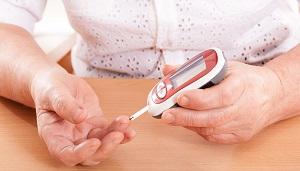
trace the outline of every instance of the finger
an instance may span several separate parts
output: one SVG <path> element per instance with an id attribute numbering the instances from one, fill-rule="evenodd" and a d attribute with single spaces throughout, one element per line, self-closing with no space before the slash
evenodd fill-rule
<path id="1" fill-rule="evenodd" d="M 112 128 L 106 129 L 97 128 L 91 131 L 88 137 L 91 138 L 97 138 L 102 139 L 104 135 L 105 136 L 108 132 L 116 131 L 120 131 L 121 129 L 122 131 L 120 132 L 123 132 L 124 136 L 124 141 L 123 139 L 122 144 L 124 144 L 131 141 L 136 135 L 136 131 L 133 129 L 129 127 L 126 130 L 122 130 L 123 128 L 119 129 L 118 128 L 116 129 Z M 122 127 L 124 126 L 119 126 Z"/>
<path id="2" fill-rule="evenodd" d="M 197 110 L 203 110 L 221 108 L 229 106 L 233 104 L 239 99 L 243 92 L 245 88 L 242 81 L 241 81 L 239 77 L 232 76 L 230 75 L 224 80 L 219 84 L 209 88 L 203 89 L 198 89 L 186 91 L 181 94 L 177 97 L 177 102 L 181 107 Z"/>
<path id="3" fill-rule="evenodd" d="M 109 127 L 108 130 L 110 131 L 114 131 L 125 132 L 129 126 L 130 125 L 130 121 L 128 116 L 120 116 L 116 118 Z"/>
<path id="4" fill-rule="evenodd" d="M 45 141 L 49 149 L 49 152 L 55 157 L 64 163 L 65 165 L 70 166 L 74 166 L 78 164 L 95 154 L 98 148 L 100 147 L 101 143 L 98 139 L 89 139 L 77 145 L 75 145 L 70 141 L 66 138 L 61 136 L 52 136 L 54 137 Z"/>
<path id="5" fill-rule="evenodd" d="M 190 127 L 218 127 L 216 126 L 222 125 L 232 120 L 236 117 L 237 113 L 234 106 L 231 107 L 219 109 L 215 109 L 204 111 L 199 111 L 191 110 L 183 108 L 176 108 L 170 109 L 164 112 L 162 116 L 162 121 L 168 124 L 179 126 Z"/>
<path id="6" fill-rule="evenodd" d="M 70 94 L 65 91 L 56 90 L 52 92 L 49 101 L 50 99 L 50 107 L 61 117 L 75 124 L 79 123 L 86 119 L 87 117 L 87 115 L 85 111 L 84 112 L 84 108 L 79 105 L 74 97 Z"/>
<path id="7" fill-rule="evenodd" d="M 165 76 L 172 72 L 173 71 L 174 71 L 180 66 L 178 65 L 164 65 L 163 72 L 163 73 Z"/>
<path id="8" fill-rule="evenodd" d="M 91 132 L 88 136 L 90 138 L 97 138 L 101 139 L 107 134 L 110 132 L 120 132 L 125 133 L 128 128 L 130 124 L 129 117 L 127 116 L 119 116 L 105 129 L 96 129 Z"/>
<path id="9" fill-rule="evenodd" d="M 131 141 L 132 140 L 133 140 L 136 135 L 136 131 L 134 129 L 130 128 L 128 128 L 124 133 L 124 140 L 120 143 L 124 144 Z"/>
<path id="10" fill-rule="evenodd" d="M 85 165 L 90 165 L 101 162 L 102 161 L 108 157 L 120 144 L 123 140 L 124 139 L 124 135 L 122 133 L 118 132 L 111 132 L 105 136 L 102 140 L 102 144 L 101 146 L 94 155 L 85 161 L 80 164 Z"/>
<path id="11" fill-rule="evenodd" d="M 93 127 L 91 128 L 96 128 L 96 129 L 98 128 L 102 130 L 103 129 L 107 129 L 109 125 L 109 123 L 107 119 L 101 116 L 91 116 L 93 117 L 89 117 L 87 120 L 87 122 Z"/>

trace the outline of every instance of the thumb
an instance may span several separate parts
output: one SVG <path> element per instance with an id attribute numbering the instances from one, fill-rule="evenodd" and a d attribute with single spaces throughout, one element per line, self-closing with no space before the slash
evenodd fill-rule
<path id="1" fill-rule="evenodd" d="M 50 96 L 49 102 L 50 100 L 50 106 L 51 110 L 55 111 L 59 116 L 66 120 L 75 124 L 80 123 L 86 119 L 87 115 L 85 112 L 84 108 L 79 105 L 74 96 L 69 93 L 68 91 L 63 91 L 59 90 L 55 92 Z"/>
<path id="2" fill-rule="evenodd" d="M 176 70 L 180 65 L 164 65 L 163 72 L 164 76 L 165 76 Z"/>

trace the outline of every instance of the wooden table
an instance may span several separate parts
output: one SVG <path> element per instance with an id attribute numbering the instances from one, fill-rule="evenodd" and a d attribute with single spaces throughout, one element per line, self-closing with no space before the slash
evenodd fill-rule
<path id="1" fill-rule="evenodd" d="M 173 127 L 164 125 L 160 121 L 145 115 L 133 122 L 133 126 L 137 131 L 137 138 L 132 142 L 122 146 L 107 160 L 100 165 L 95 167 L 84 167 L 80 166 L 69 168 L 62 165 L 50 157 L 44 144 L 38 137 L 35 120 L 35 111 L 13 102 L 4 99 L 0 99 L 0 170 L 46 170 L 87 170 L 91 171 L 96 170 L 119 170 L 124 171 L 141 170 L 145 171 L 150 170 L 177 170 L 181 171 L 192 170 L 256 170 L 273 170 L 300 170 L 300 118 L 296 118 L 285 121 L 272 126 L 261 133 L 248 143 L 237 145 L 220 145 L 206 142 L 202 138 L 191 132 L 179 127 Z M 88 81 L 98 94 L 104 111 L 107 117 L 111 119 L 117 115 L 126 114 L 130 114 L 134 112 L 145 105 L 147 93 L 156 82 L 153 80 L 95 80 L 89 79 Z"/>

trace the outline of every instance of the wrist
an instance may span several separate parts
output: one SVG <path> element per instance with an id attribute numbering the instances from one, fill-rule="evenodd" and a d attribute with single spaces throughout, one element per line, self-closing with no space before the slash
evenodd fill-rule
<path id="1" fill-rule="evenodd" d="M 56 64 L 49 65 L 45 64 L 47 65 L 40 65 L 36 70 L 36 72 L 32 73 L 30 78 L 29 80 L 28 89 L 30 93 L 31 97 L 33 101 L 33 104 L 35 104 L 35 98 L 37 94 L 41 89 L 41 87 L 45 86 L 44 89 L 46 89 L 46 86 L 49 86 L 50 82 L 49 83 L 51 77 L 50 76 L 55 74 L 58 75 L 63 75 L 68 73 L 63 69 L 63 68 Z M 49 78 L 49 80 L 48 80 L 44 78 Z"/>
<path id="2" fill-rule="evenodd" d="M 269 116 L 268 125 L 272 124 L 281 120 L 286 117 L 287 112 L 284 108 L 285 104 L 284 105 L 285 99 L 285 93 L 286 95 L 284 84 L 282 83 L 282 79 L 275 69 L 274 71 L 273 66 L 267 66 L 267 65 L 263 67 L 267 73 L 268 73 L 266 78 L 267 82 L 266 84 L 271 88 L 272 88 L 271 95 L 271 99 L 270 111 L 268 112 Z"/>
<path id="3" fill-rule="evenodd" d="M 277 76 L 281 83 L 283 91 L 283 96 L 278 102 L 275 107 L 280 106 L 280 111 L 282 114 L 280 120 L 282 120 L 290 118 L 296 116 L 300 114 L 300 100 L 299 102 L 300 94 L 299 90 L 300 80 L 300 69 L 299 71 L 300 65 L 300 45 L 299 45 L 294 48 L 288 52 L 272 60 L 265 65 L 266 68 L 268 68 L 274 72 Z"/>

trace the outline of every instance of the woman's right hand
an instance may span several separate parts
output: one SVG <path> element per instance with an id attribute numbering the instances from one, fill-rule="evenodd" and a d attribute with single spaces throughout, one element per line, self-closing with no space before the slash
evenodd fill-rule
<path id="1" fill-rule="evenodd" d="M 129 120 L 127 116 L 117 117 L 110 125 L 104 117 L 96 95 L 90 86 L 83 80 L 75 76 L 71 75 L 60 69 L 53 69 L 51 70 L 43 71 L 36 74 L 31 84 L 31 93 L 36 107 L 38 131 L 40 136 L 45 142 L 50 153 L 65 164 L 69 166 L 73 166 L 78 164 L 87 165 L 96 165 L 102 161 L 120 144 L 130 141 L 135 135 L 135 131 L 129 127 Z"/>

